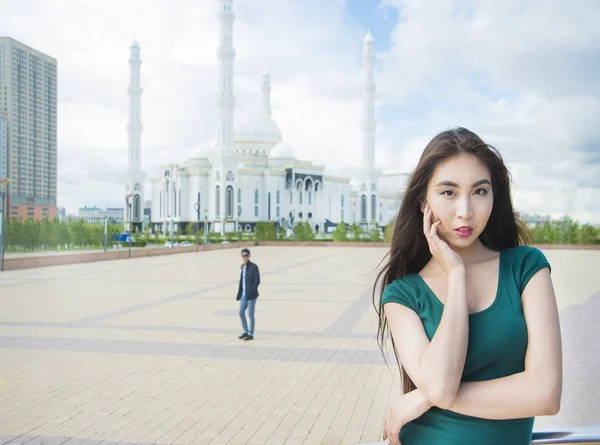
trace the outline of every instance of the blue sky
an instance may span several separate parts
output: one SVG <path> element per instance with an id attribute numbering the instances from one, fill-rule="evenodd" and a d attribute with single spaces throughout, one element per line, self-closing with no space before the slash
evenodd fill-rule
<path id="1" fill-rule="evenodd" d="M 397 24 L 398 18 L 398 10 L 377 0 L 345 0 L 345 20 L 350 24 L 365 30 L 369 28 L 377 44 L 377 51 L 386 51 L 390 48 L 391 42 L 390 37 Z"/>
<path id="2" fill-rule="evenodd" d="M 436 0 L 434 8 L 430 2 L 416 0 L 234 0 L 236 19 L 234 27 L 236 114 L 250 104 L 260 104 L 260 77 L 265 68 L 272 75 L 272 112 L 285 141 L 291 144 L 299 157 L 338 171 L 357 166 L 361 159 L 362 41 L 369 27 L 374 35 L 376 55 L 376 161 L 384 169 L 411 172 L 427 142 L 439 131 L 459 124 L 472 130 L 499 149 L 513 173 L 515 206 L 522 212 L 558 215 L 567 213 L 581 221 L 600 223 L 600 31 L 600 6 L 596 0 L 571 0 L 567 9 L 562 0 L 482 2 L 475 0 Z M 59 66 L 59 203 L 73 213 L 79 207 L 119 204 L 126 175 L 128 51 L 134 36 L 140 42 L 142 57 L 142 120 L 142 164 L 151 179 L 165 163 L 184 163 L 212 141 L 216 123 L 215 100 L 218 29 L 216 1 L 179 0 L 177 9 L 167 0 L 68 1 L 51 4 L 42 0 L 2 3 L 0 26 L 3 33 L 57 58 Z"/>

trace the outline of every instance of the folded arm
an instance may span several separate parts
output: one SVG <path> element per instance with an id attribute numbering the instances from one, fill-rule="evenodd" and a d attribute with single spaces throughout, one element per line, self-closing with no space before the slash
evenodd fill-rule
<path id="1" fill-rule="evenodd" d="M 497 379 L 479 382 L 466 382 L 461 384 L 455 402 L 451 410 L 462 414 L 491 419 L 506 419 L 530 417 L 541 415 L 553 415 L 559 411 L 562 391 L 562 348 L 557 304 L 548 268 L 544 268 L 536 273 L 528 283 L 522 295 L 522 305 L 528 332 L 528 345 L 525 357 L 525 370 L 520 373 Z"/>
<path id="2" fill-rule="evenodd" d="M 465 415 L 490 419 L 511 419 L 554 414 L 559 411 L 562 388 L 562 349 L 557 305 L 549 271 L 546 267 L 537 272 L 529 282 L 522 296 L 523 311 L 528 331 L 528 346 L 525 358 L 525 370 L 520 373 L 493 380 L 461 383 L 453 403 L 450 407 L 441 406 L 432 401 L 420 386 L 422 379 L 413 380 L 420 393 L 435 405 Z M 394 338 L 410 338 L 414 335 L 420 336 L 414 319 L 418 320 L 423 335 L 425 335 L 419 317 L 413 312 L 404 308 L 399 311 L 389 311 L 394 323 L 389 325 Z M 429 408 L 425 405 L 421 404 L 423 413 Z M 411 370 L 406 369 L 412 379 Z M 411 350 L 405 348 L 405 354 Z"/>
<path id="3" fill-rule="evenodd" d="M 449 409 L 454 403 L 464 368 L 468 341 L 468 310 L 466 298 L 466 284 L 464 271 L 448 275 L 448 290 L 441 320 L 435 334 L 430 342 L 424 330 L 421 320 L 414 311 L 396 303 L 386 303 L 384 308 L 386 316 L 396 347 L 400 362 L 415 384 L 423 393 L 426 398 L 437 406 Z"/>

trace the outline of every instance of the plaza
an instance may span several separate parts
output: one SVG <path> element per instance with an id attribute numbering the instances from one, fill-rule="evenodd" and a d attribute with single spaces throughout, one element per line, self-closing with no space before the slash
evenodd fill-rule
<path id="1" fill-rule="evenodd" d="M 255 339 L 247 343 L 236 338 L 241 332 L 236 296 L 240 261 L 238 248 L 1 272 L 0 276 L 0 444 L 226 444 L 344 445 L 381 441 L 381 427 L 390 393 L 398 390 L 398 376 L 390 345 L 386 364 L 376 341 L 377 317 L 372 306 L 371 288 L 375 269 L 385 253 L 385 248 L 261 246 L 251 248 L 253 260 L 260 266 L 261 282 L 257 306 Z M 556 416 L 536 418 L 536 428 L 570 425 L 600 424 L 600 283 L 600 250 L 548 250 L 543 250 L 553 267 L 552 274 L 560 310 L 564 357 L 564 387 L 561 411 Z"/>

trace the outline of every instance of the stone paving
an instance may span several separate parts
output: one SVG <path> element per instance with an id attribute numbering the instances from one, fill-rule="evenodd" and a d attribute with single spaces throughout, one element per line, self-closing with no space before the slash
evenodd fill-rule
<path id="1" fill-rule="evenodd" d="M 251 252 L 261 271 L 260 297 L 257 304 L 255 341 L 247 342 L 236 339 L 241 332 L 236 300 L 239 257 L 238 249 L 184 254 L 4 272 L 0 274 L 0 444 L 151 444 L 342 445 L 381 440 L 380 430 L 390 392 L 398 390 L 398 377 L 390 354 L 387 367 L 375 340 L 376 322 L 369 286 L 385 249 L 363 248 L 255 247 Z M 600 424 L 600 270 L 600 251 L 547 250 L 561 311 L 565 361 L 565 379 L 562 409 L 557 416 L 536 418 L 536 428 L 563 425 Z"/>

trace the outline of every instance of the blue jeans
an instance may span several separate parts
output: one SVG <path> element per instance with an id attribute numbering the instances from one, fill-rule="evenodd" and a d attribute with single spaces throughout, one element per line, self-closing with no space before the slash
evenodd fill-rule
<path id="1" fill-rule="evenodd" d="M 241 319 L 243 330 L 246 333 L 253 336 L 255 323 L 255 319 L 254 315 L 256 302 L 256 299 L 248 300 L 243 296 L 240 301 L 239 315 Z M 248 330 L 248 326 L 245 314 L 247 308 L 250 321 L 250 327 Z"/>

